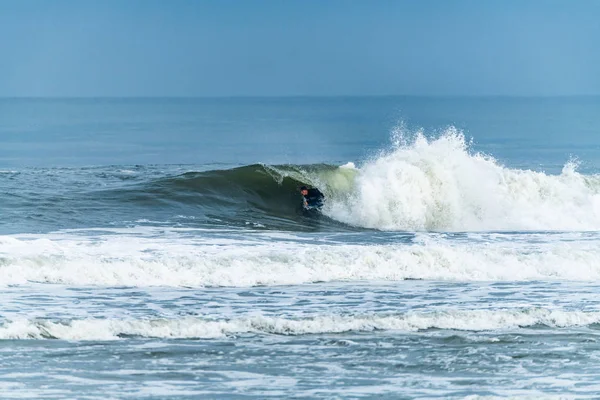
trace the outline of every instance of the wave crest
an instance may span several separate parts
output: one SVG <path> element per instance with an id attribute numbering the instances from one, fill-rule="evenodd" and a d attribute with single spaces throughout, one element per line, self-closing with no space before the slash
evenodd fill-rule
<path id="1" fill-rule="evenodd" d="M 542 172 L 506 168 L 490 156 L 472 152 L 462 133 L 454 128 L 450 128 L 437 138 L 428 140 L 421 132 L 412 141 L 398 140 L 390 151 L 364 164 L 355 175 L 351 193 L 337 197 L 326 212 L 333 218 L 352 225 L 383 230 L 440 230 L 463 231 L 524 230 L 600 230 L 600 177 L 579 174 L 573 162 L 567 163 L 560 175 L 549 175 Z"/>
<path id="2" fill-rule="evenodd" d="M 432 312 L 412 312 L 401 314 L 346 315 L 323 315 L 300 319 L 295 319 L 257 315 L 226 320 L 219 320 L 191 317 L 176 319 L 98 319 L 92 318 L 62 321 L 17 319 L 3 323 L 0 327 L 0 339 L 52 339 L 75 340 L 114 340 L 125 337 L 177 338 L 184 339 L 215 338 L 251 333 L 256 334 L 294 335 L 352 332 L 357 331 L 421 331 L 431 329 L 437 329 L 481 332 L 516 329 L 535 326 L 560 327 L 570 327 L 587 326 L 600 323 L 600 312 L 590 312 L 552 310 L 543 308 L 521 308 L 517 309 L 487 310 L 448 310 Z"/>
<path id="3" fill-rule="evenodd" d="M 381 244 L 376 245 L 309 243 L 284 238 L 247 236 L 245 240 L 235 240 L 226 235 L 222 238 L 188 238 L 184 233 L 166 233 L 164 238 L 116 235 L 85 239 L 74 237 L 41 238 L 26 240 L 9 237 L 0 237 L 0 285 L 23 284 L 30 282 L 76 285 L 125 286 L 139 287 L 152 286 L 190 287 L 221 286 L 245 287 L 259 285 L 285 285 L 318 282 L 379 280 L 394 281 L 410 279 L 465 281 L 522 281 L 542 279 L 593 280 L 600 279 L 600 249 L 597 238 L 568 238 L 564 240 L 541 243 L 535 238 L 529 243 L 470 239 L 466 242 L 424 235 L 410 243 Z"/>

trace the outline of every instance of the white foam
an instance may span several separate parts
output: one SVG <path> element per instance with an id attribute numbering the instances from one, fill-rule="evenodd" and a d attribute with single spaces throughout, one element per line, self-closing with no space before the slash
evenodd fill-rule
<path id="1" fill-rule="evenodd" d="M 310 282 L 417 279 L 473 281 L 514 281 L 544 279 L 600 280 L 600 248 L 598 240 L 572 241 L 551 241 L 535 243 L 503 241 L 481 242 L 459 241 L 425 234 L 413 244 L 360 245 L 324 244 L 315 245 L 304 241 L 280 241 L 273 237 L 267 240 L 261 236 L 239 240 L 231 238 L 181 237 L 172 232 L 161 237 L 145 237 L 121 235 L 110 235 L 87 237 L 53 235 L 27 238 L 0 235 L 0 285 L 34 282 L 81 285 L 122 286 L 237 286 L 302 284 Z"/>
<path id="2" fill-rule="evenodd" d="M 436 139 L 429 140 L 422 134 L 417 134 L 415 140 L 409 143 L 398 140 L 391 151 L 363 165 L 357 170 L 351 169 L 352 174 L 342 173 L 343 167 L 331 176 L 320 176 L 315 178 L 326 192 L 328 201 L 324 212 L 334 219 L 357 226 L 386 230 L 454 230 L 463 231 L 494 230 L 600 230 L 600 177 L 583 175 L 577 172 L 575 163 L 567 163 L 560 175 L 550 175 L 540 172 L 506 168 L 491 157 L 471 152 L 463 134 L 452 127 Z M 342 179 L 346 184 L 340 185 Z"/>
<path id="3" fill-rule="evenodd" d="M 431 312 L 411 312 L 403 314 L 343 315 L 324 315 L 302 319 L 291 319 L 258 315 L 227 320 L 211 320 L 194 317 L 175 319 L 96 319 L 92 318 L 59 322 L 47 320 L 19 319 L 5 322 L 0 327 L 0 339 L 36 339 L 53 338 L 71 340 L 113 340 L 125 336 L 132 336 L 162 338 L 217 338 L 248 333 L 288 335 L 335 333 L 354 331 L 372 331 L 377 330 L 414 332 L 433 328 L 449 330 L 485 331 L 511 330 L 538 325 L 544 325 L 550 327 L 572 327 L 585 326 L 600 322 L 600 312 L 563 311 L 540 308 L 484 310 L 447 310 Z"/>
<path id="4" fill-rule="evenodd" d="M 352 162 L 348 162 L 345 164 L 340 166 L 339 168 L 348 169 L 356 169 L 356 167 L 354 163 Z"/>

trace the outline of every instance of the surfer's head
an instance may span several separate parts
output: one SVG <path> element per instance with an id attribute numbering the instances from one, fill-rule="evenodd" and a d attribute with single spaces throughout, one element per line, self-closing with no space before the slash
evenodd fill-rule
<path id="1" fill-rule="evenodd" d="M 308 195 L 308 190 L 306 186 L 302 186 L 301 188 L 300 186 L 300 193 L 304 196 Z"/>

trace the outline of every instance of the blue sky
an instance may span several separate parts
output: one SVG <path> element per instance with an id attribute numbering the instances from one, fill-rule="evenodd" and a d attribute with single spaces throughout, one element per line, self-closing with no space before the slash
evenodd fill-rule
<path id="1" fill-rule="evenodd" d="M 575 95 L 600 94 L 600 1 L 590 0 L 565 1 L 549 0 L 421 0 L 417 1 L 351 0 L 215 0 L 0 0 L 0 96 L 230 96 L 307 95 Z"/>

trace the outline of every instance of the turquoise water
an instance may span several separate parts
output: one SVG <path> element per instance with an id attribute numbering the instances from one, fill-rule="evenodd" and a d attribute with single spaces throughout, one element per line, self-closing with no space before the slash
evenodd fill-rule
<path id="1" fill-rule="evenodd" d="M 600 98 L 354 98 L 120 99 L 0 99 L 0 207 L 0 284 L 3 288 L 0 310 L 0 384 L 3 398 L 336 398 L 595 397 L 598 392 L 600 304 L 596 296 L 600 274 Z M 316 185 L 327 195 L 322 215 L 303 215 L 297 190 L 300 185 Z"/>

